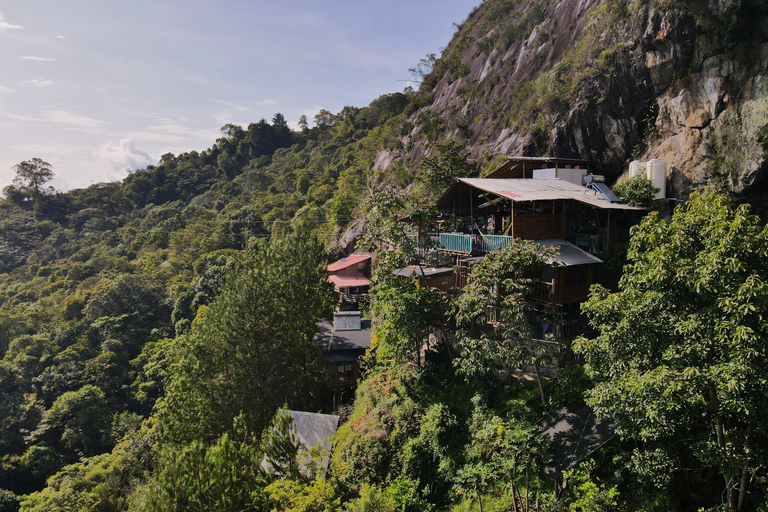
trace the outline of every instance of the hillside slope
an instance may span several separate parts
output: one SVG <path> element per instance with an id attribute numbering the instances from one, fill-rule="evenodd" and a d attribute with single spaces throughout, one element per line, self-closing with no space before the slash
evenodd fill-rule
<path id="1" fill-rule="evenodd" d="M 414 166 L 438 140 L 455 139 L 465 143 L 470 158 L 489 168 L 504 155 L 545 155 L 585 158 L 594 161 L 599 171 L 616 180 L 632 159 L 664 158 L 671 164 L 671 195 L 685 197 L 696 184 L 711 183 L 759 202 L 759 183 L 766 171 L 764 151 L 760 144 L 760 132 L 768 123 L 768 5 L 758 0 L 638 0 L 627 2 L 612 0 L 487 0 L 468 17 L 425 79 L 409 112 L 410 132 L 402 138 L 403 149 L 381 151 L 376 166 L 385 170 L 400 157 Z"/>

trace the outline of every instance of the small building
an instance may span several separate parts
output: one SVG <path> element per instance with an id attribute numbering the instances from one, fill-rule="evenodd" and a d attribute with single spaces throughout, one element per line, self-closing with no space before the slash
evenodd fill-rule
<path id="1" fill-rule="evenodd" d="M 453 267 L 427 267 L 416 265 L 410 265 L 393 271 L 393 275 L 401 277 L 415 279 L 420 286 L 427 286 L 431 288 L 436 288 L 444 292 L 450 292 L 456 285 L 456 281 Z"/>
<path id="2" fill-rule="evenodd" d="M 327 267 L 329 274 L 328 281 L 334 285 L 334 293 L 338 301 L 344 301 L 355 304 L 367 299 L 370 284 L 369 271 L 371 256 L 366 254 L 352 254 L 333 263 Z"/>
<path id="3" fill-rule="evenodd" d="M 589 290 L 604 255 L 610 255 L 616 245 L 628 240 L 630 227 L 638 222 L 645 209 L 623 205 L 598 176 L 589 174 L 589 161 L 546 157 L 511 157 L 501 166 L 483 178 L 458 178 L 436 202 L 439 219 L 440 232 L 428 234 L 438 251 L 449 257 L 456 271 L 453 286 L 459 289 L 466 286 L 473 266 L 487 255 L 498 251 L 515 239 L 531 240 L 542 245 L 557 248 L 556 264 L 541 276 L 532 299 L 541 313 L 535 321 L 538 338 L 557 343 L 565 342 L 582 333 L 585 325 L 580 313 L 580 305 L 588 296 Z M 491 309 L 488 316 L 489 322 L 494 323 L 498 311 Z M 555 325 L 545 319 L 549 317 L 558 319 Z"/>
<path id="4" fill-rule="evenodd" d="M 437 202 L 436 207 L 449 229 L 436 235 L 443 251 L 462 258 L 498 250 L 514 237 L 531 240 L 564 239 L 588 252 L 597 253 L 610 253 L 615 245 L 628 237 L 629 227 L 637 222 L 643 209 L 622 204 L 607 197 L 595 187 L 590 188 L 557 178 L 503 179 L 482 178 L 478 179 L 459 178 Z"/>
<path id="5" fill-rule="evenodd" d="M 332 391 L 334 406 L 342 401 L 350 395 L 354 388 L 360 375 L 360 361 L 371 345 L 371 321 L 363 319 L 360 311 L 347 311 L 334 313 L 333 321 L 322 321 L 318 323 L 318 330 L 314 338 L 315 345 L 325 353 L 328 378 L 325 386 Z"/>

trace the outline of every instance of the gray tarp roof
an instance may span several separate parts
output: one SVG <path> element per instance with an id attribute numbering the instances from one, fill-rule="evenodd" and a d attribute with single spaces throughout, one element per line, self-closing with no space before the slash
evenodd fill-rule
<path id="1" fill-rule="evenodd" d="M 310 475 L 306 465 L 311 459 L 305 452 L 319 444 L 321 449 L 325 451 L 320 462 L 322 477 L 327 470 L 330 455 L 332 448 L 332 441 L 339 424 L 339 416 L 298 411 L 280 409 L 278 413 L 289 413 L 292 419 L 292 429 L 300 445 L 298 458 L 301 466 L 300 471 L 306 476 Z M 267 471 L 273 470 L 269 460 L 265 457 L 261 465 Z"/>
<path id="2" fill-rule="evenodd" d="M 551 412 L 542 420 L 541 425 L 544 435 L 550 439 L 549 450 L 551 458 L 545 469 L 547 473 L 553 476 L 559 476 L 560 472 L 571 468 L 581 462 L 607 442 L 614 437 L 615 426 L 611 418 L 597 418 L 588 407 L 584 406 L 579 407 L 569 406 Z"/>
<path id="3" fill-rule="evenodd" d="M 555 256 L 555 260 L 566 266 L 572 266 L 590 264 L 603 263 L 603 260 L 581 249 L 575 245 L 563 239 L 548 239 L 546 240 L 537 240 L 536 243 L 549 247 L 554 247 L 559 249 L 559 253 Z"/>

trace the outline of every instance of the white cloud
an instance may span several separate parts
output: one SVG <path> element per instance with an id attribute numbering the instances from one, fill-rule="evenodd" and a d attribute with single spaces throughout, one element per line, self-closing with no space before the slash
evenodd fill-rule
<path id="1" fill-rule="evenodd" d="M 65 125 L 72 129 L 89 133 L 100 133 L 103 121 L 88 117 L 75 114 L 67 110 L 59 109 L 45 111 L 43 117 L 36 117 L 13 114 L 5 114 L 8 118 L 19 121 L 45 123 L 53 123 Z"/>
<path id="2" fill-rule="evenodd" d="M 55 59 L 36 56 L 23 56 L 20 58 L 27 60 L 37 61 L 44 62 L 51 62 L 55 61 Z"/>
<path id="3" fill-rule="evenodd" d="M 66 39 L 66 37 L 62 35 L 58 35 L 54 37 L 57 39 Z"/>
<path id="4" fill-rule="evenodd" d="M 33 154 L 62 156 L 63 155 L 74 155 L 81 152 L 86 148 L 82 147 L 77 147 L 70 144 L 29 144 L 25 145 L 20 145 L 10 146 L 14 149 L 28 153 Z M 47 155 L 46 158 L 50 158 Z"/>
<path id="5" fill-rule="evenodd" d="M 114 181 L 123 179 L 126 175 L 128 169 L 133 170 L 147 166 L 155 161 L 147 152 L 137 147 L 135 140 L 128 138 L 124 138 L 118 142 L 110 141 L 98 150 L 97 154 L 105 168 L 103 175 L 104 181 Z"/>
<path id="6" fill-rule="evenodd" d="M 188 139 L 176 135 L 164 133 L 160 133 L 144 131 L 133 131 L 121 134 L 136 140 L 152 142 L 177 143 L 185 142 Z"/>
<path id="7" fill-rule="evenodd" d="M 183 117 L 175 119 L 167 118 L 162 118 L 146 115 L 141 115 L 141 117 L 153 117 L 151 124 L 142 130 L 122 133 L 122 136 L 136 140 L 156 142 L 172 143 L 176 144 L 191 141 L 203 141 L 211 143 L 220 136 L 220 132 L 202 128 L 197 128 L 189 126 L 190 119 Z"/>
<path id="8" fill-rule="evenodd" d="M 253 110 L 247 106 L 223 100 L 213 100 L 213 103 L 219 104 L 227 107 L 231 110 L 243 112 L 249 112 Z"/>
<path id="9" fill-rule="evenodd" d="M 0 86 L 0 92 L 8 93 L 12 93 L 15 92 L 14 90 L 3 86 Z"/>
<path id="10" fill-rule="evenodd" d="M 13 29 L 22 29 L 23 27 L 24 26 L 18 25 L 14 25 L 6 22 L 4 17 L 1 12 L 0 15 L 0 31 L 8 30 Z"/>
<path id="11" fill-rule="evenodd" d="M 50 87 L 55 83 L 51 80 L 43 78 L 38 78 L 33 80 L 25 81 L 21 82 L 21 84 L 26 86 L 40 88 Z"/>
<path id="12" fill-rule="evenodd" d="M 77 128 L 88 129 L 98 129 L 103 125 L 103 121 L 75 114 L 66 110 L 50 110 L 46 112 L 45 120 L 50 122 L 67 125 Z"/>
<path id="13" fill-rule="evenodd" d="M 42 119 L 29 116 L 26 116 L 14 114 L 6 114 L 6 116 L 12 119 L 20 121 L 35 122 L 39 122 L 44 120 Z"/>

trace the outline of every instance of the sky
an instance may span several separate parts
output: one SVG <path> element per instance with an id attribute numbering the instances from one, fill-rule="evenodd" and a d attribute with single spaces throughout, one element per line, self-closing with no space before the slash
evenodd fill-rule
<path id="1" fill-rule="evenodd" d="M 162 154 L 208 149 L 221 135 L 220 128 L 229 122 L 244 126 L 280 112 L 294 129 L 302 113 L 310 119 L 322 108 L 338 113 L 345 105 L 364 107 L 380 95 L 404 90 L 410 77 L 409 71 L 428 53 L 439 53 L 480 0 L 281 0 L 133 0 L 126 2 L 95 0 L 8 0 L 0 3 L 0 189 L 11 183 L 16 163 L 38 157 L 50 163 L 56 176 L 51 185 L 66 190 L 124 178 L 129 171 L 156 164 Z"/>

